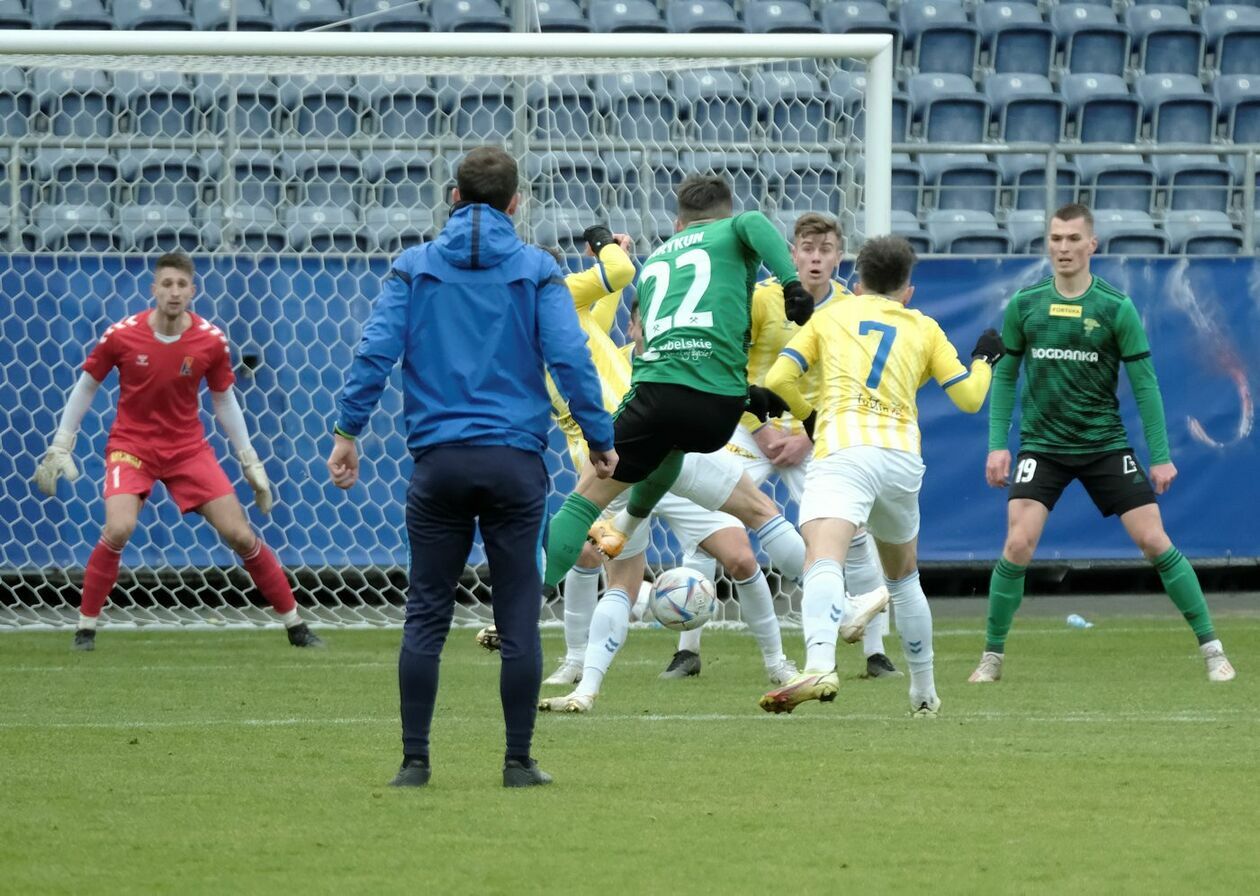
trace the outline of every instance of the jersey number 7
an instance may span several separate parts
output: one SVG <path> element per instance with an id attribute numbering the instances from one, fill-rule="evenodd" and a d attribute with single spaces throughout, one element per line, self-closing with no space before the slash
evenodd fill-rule
<path id="1" fill-rule="evenodd" d="M 870 372 L 866 381 L 866 388 L 874 390 L 879 386 L 885 366 L 897 333 L 895 326 L 875 321 L 866 320 L 859 322 L 858 333 L 863 336 L 877 331 L 880 335 L 880 342 L 875 351 Z"/>

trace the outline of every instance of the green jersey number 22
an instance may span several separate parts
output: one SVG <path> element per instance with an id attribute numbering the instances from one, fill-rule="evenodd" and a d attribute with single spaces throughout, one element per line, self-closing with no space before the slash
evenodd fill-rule
<path id="1" fill-rule="evenodd" d="M 671 263 L 663 260 L 648 264 L 640 273 L 640 284 L 650 280 L 653 284 L 650 306 L 644 319 L 644 338 L 649 345 L 658 336 L 675 327 L 713 328 L 712 312 L 695 310 L 709 286 L 711 278 L 711 261 L 708 252 L 703 249 L 692 249 L 677 256 Z M 674 268 L 692 267 L 693 275 L 691 283 L 674 313 L 663 313 L 666 300 L 669 296 L 670 282 Z"/>

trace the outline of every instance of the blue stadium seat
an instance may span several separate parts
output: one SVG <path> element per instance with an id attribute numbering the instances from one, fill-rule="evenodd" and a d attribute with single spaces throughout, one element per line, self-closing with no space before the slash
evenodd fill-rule
<path id="1" fill-rule="evenodd" d="M 677 155 L 673 151 L 652 152 L 641 150 L 604 152 L 600 158 L 606 170 L 615 205 L 639 207 L 645 200 L 647 209 L 654 212 L 668 210 L 670 222 L 676 209 L 675 189 L 683 177 Z"/>
<path id="2" fill-rule="evenodd" d="M 270 213 L 252 212 L 245 219 L 273 223 L 277 220 L 277 211 L 285 202 L 284 189 L 287 173 L 273 152 L 261 151 L 241 151 L 229 158 L 218 152 L 207 154 L 204 159 L 207 176 L 223 184 L 223 194 L 219 200 L 229 207 L 239 206 L 246 209 L 267 209 Z"/>
<path id="3" fill-rule="evenodd" d="M 820 211 L 839 208 L 839 183 L 835 165 L 828 152 L 775 151 L 762 153 L 759 158 L 760 177 L 766 187 L 766 194 L 773 207 L 797 215 L 809 210 Z"/>
<path id="4" fill-rule="evenodd" d="M 34 26 L 39 29 L 112 30 L 114 23 L 102 0 L 37 0 L 31 8 Z"/>
<path id="5" fill-rule="evenodd" d="M 198 106 L 193 85 L 178 71 L 117 71 L 114 76 L 114 89 L 120 100 L 129 131 L 134 134 L 155 137 L 192 137 L 203 129 L 203 115 Z"/>
<path id="6" fill-rule="evenodd" d="M 1047 228 L 1047 211 L 1043 208 L 1026 208 L 1012 210 L 1007 217 L 1006 228 L 1012 242 L 1013 250 L 1018 253 L 1038 254 L 1045 251 L 1045 236 Z"/>
<path id="7" fill-rule="evenodd" d="M 27 30 L 33 27 L 32 17 L 22 0 L 0 0 L 0 29 L 9 30 Z"/>
<path id="8" fill-rule="evenodd" d="M 237 31 L 273 31 L 272 20 L 262 0 L 192 0 L 192 9 L 196 30 L 202 31 L 217 30 L 229 30 L 232 8 L 235 2 L 235 26 Z"/>
<path id="9" fill-rule="evenodd" d="M 597 32 L 640 32 L 663 33 L 669 30 L 656 5 L 650 0 L 590 0 L 589 13 L 593 30 Z"/>
<path id="10" fill-rule="evenodd" d="M 987 137 L 990 108 L 988 100 L 977 92 L 971 77 L 955 74 L 937 73 L 915 75 L 910 78 L 908 88 L 914 116 L 920 123 L 922 136 L 928 143 L 974 143 L 984 141 Z"/>
<path id="11" fill-rule="evenodd" d="M 801 0 L 749 0 L 744 9 L 744 16 L 748 31 L 754 33 L 819 33 L 823 28 L 811 11 L 809 5 Z"/>
<path id="12" fill-rule="evenodd" d="M 448 32 L 507 32 L 511 30 L 511 21 L 494 0 L 431 0 L 430 9 L 436 31 Z"/>
<path id="13" fill-rule="evenodd" d="M 836 122 L 837 136 L 841 138 L 851 136 L 859 139 L 864 136 L 864 99 L 867 81 L 865 74 L 857 72 L 838 71 L 833 73 L 827 81 L 827 87 L 831 100 L 831 118 Z M 894 143 L 909 140 L 910 102 L 906 94 L 894 91 L 892 114 L 892 139 Z"/>
<path id="14" fill-rule="evenodd" d="M 1074 123 L 1076 137 L 1082 142 L 1108 142 L 1131 143 L 1137 140 L 1141 119 L 1141 107 L 1137 99 L 1130 94 L 1123 80 L 1119 76 L 1102 74 L 1067 74 L 1061 81 L 1060 92 L 1066 102 L 1070 120 Z"/>
<path id="15" fill-rule="evenodd" d="M 563 255 L 568 258 L 580 257 L 586 249 L 586 245 L 582 238 L 585 228 L 592 223 L 592 211 L 583 207 L 559 205 L 549 205 L 540 209 L 541 214 L 535 215 L 533 223 L 533 241 L 539 245 L 548 248 L 558 248 Z"/>
<path id="16" fill-rule="evenodd" d="M 298 251 L 345 253 L 355 253 L 365 250 L 367 242 L 360 209 L 331 205 L 313 205 L 300 203 L 284 209 L 282 218 L 289 246 Z"/>
<path id="17" fill-rule="evenodd" d="M 214 206 L 207 211 L 207 224 L 217 232 L 223 247 L 251 252 L 265 252 L 272 253 L 285 251 L 288 247 L 285 229 L 279 224 L 275 205 L 253 205 L 246 203 L 237 203 L 226 206 Z"/>
<path id="18" fill-rule="evenodd" d="M 1176 73 L 1198 75 L 1203 62 L 1205 38 L 1203 30 L 1192 23 L 1188 11 L 1182 7 L 1163 5 L 1133 6 L 1125 12 L 1125 22 L 1137 44 L 1138 58 L 1138 69 L 1150 74 L 1161 73 Z"/>
<path id="19" fill-rule="evenodd" d="M 713 174 L 721 176 L 731 185 L 737 212 L 759 208 L 761 198 L 767 194 L 768 186 L 756 155 L 751 152 L 709 151 L 690 152 L 680 153 L 679 161 L 681 169 L 688 173 Z"/>
<path id="20" fill-rule="evenodd" d="M 1176 6 L 1184 9 L 1189 7 L 1191 0 L 1132 0 L 1132 6 L 1155 5 L 1165 6 L 1167 5 Z"/>
<path id="21" fill-rule="evenodd" d="M 437 211 L 448 204 L 449 195 L 445 195 L 442 186 L 448 180 L 446 166 L 437 160 L 432 151 L 408 149 L 386 153 L 369 152 L 363 163 L 363 175 L 377 207 L 392 211 L 398 209 L 418 209 L 435 218 Z"/>
<path id="22" fill-rule="evenodd" d="M 509 79 L 490 76 L 452 76 L 436 79 L 436 88 L 439 105 L 450 117 L 452 129 L 457 136 L 475 138 L 482 141 L 505 140 L 515 129 L 515 92 Z"/>
<path id="23" fill-rule="evenodd" d="M 827 100 L 817 81 L 800 72 L 782 71 L 757 71 L 750 76 L 749 94 L 758 111 L 758 119 L 769 136 L 778 143 L 788 146 L 825 143 L 831 140 L 831 124 L 828 117 Z"/>
<path id="24" fill-rule="evenodd" d="M 412 33 L 429 32 L 433 30 L 433 23 L 426 9 L 409 0 L 351 0 L 349 7 L 349 15 L 357 20 L 352 24 L 356 31 L 369 32 L 391 32 Z"/>
<path id="25" fill-rule="evenodd" d="M 347 11 L 340 0 L 270 0 L 270 7 L 274 26 L 276 31 L 302 31 L 316 29 L 335 31 L 345 31 L 351 28 L 349 24 L 337 25 L 348 18 Z"/>
<path id="26" fill-rule="evenodd" d="M 47 248 L 60 251 L 112 251 L 117 248 L 116 229 L 116 206 L 119 194 L 119 163 L 113 156 L 102 150 L 74 150 L 47 149 L 37 151 L 29 167 L 39 205 L 33 210 L 34 240 L 41 241 Z"/>
<path id="27" fill-rule="evenodd" d="M 1095 234 L 1098 240 L 1100 252 L 1104 254 L 1129 255 L 1162 255 L 1168 252 L 1169 240 L 1167 235 L 1156 228 L 1150 215 L 1144 211 L 1108 209 L 1094 212 Z"/>
<path id="28" fill-rule="evenodd" d="M 1024 154 L 998 154 L 997 162 L 1003 184 L 1011 197 L 1010 206 L 1016 210 L 1045 210 L 1047 206 L 1046 195 L 1047 158 L 1045 154 L 1036 153 Z M 1080 182 L 1080 173 L 1076 164 L 1063 156 L 1057 156 L 1055 162 L 1055 192 L 1049 207 L 1053 209 L 1076 200 Z"/>
<path id="29" fill-rule="evenodd" d="M 283 79 L 280 85 L 280 101 L 290 118 L 290 129 L 310 141 L 317 141 L 321 138 L 346 138 L 356 136 L 361 132 L 365 108 L 361 95 L 356 89 L 350 77 L 342 75 L 320 75 L 316 76 L 294 76 Z"/>
<path id="30" fill-rule="evenodd" d="M 821 6 L 820 19 L 823 31 L 827 33 L 864 33 L 891 34 L 894 39 L 894 61 L 899 62 L 902 55 L 903 32 L 892 19 L 885 4 L 874 0 L 834 0 Z"/>
<path id="31" fill-rule="evenodd" d="M 1216 101 L 1205 92 L 1197 76 L 1173 74 L 1139 76 L 1136 85 L 1136 94 L 1146 113 L 1150 136 L 1157 142 L 1210 143 L 1214 138 L 1217 115 Z"/>
<path id="32" fill-rule="evenodd" d="M 601 114 L 605 116 L 607 131 L 623 138 L 652 143 L 666 142 L 671 139 L 673 125 L 677 120 L 677 107 L 671 94 L 666 76 L 658 72 L 627 72 L 619 75 L 603 75 L 596 79 L 596 96 Z"/>
<path id="33" fill-rule="evenodd" d="M 1154 167 L 1142 160 L 1140 155 L 1081 155 L 1075 159 L 1081 174 L 1081 184 L 1090 190 L 1092 198 L 1090 205 L 1096 209 L 1137 210 L 1148 214 L 1153 204 L 1156 175 Z"/>
<path id="34" fill-rule="evenodd" d="M 559 75 L 530 80 L 526 90 L 527 108 L 533 135 L 539 139 L 582 140 L 599 131 L 599 119 L 595 109 L 595 100 L 589 79 L 581 76 Z"/>
<path id="35" fill-rule="evenodd" d="M 1214 68 L 1221 74 L 1245 74 L 1260 75 L 1260 9 L 1239 5 L 1212 5 L 1203 10 L 1200 20 L 1206 34 L 1207 44 L 1214 57 Z"/>
<path id="36" fill-rule="evenodd" d="M 362 164 L 351 153 L 340 151 L 332 153 L 303 152 L 285 155 L 284 159 L 286 180 L 291 186 L 290 191 L 296 204 L 314 207 L 342 207 L 358 215 L 365 198 L 366 182 Z"/>
<path id="37" fill-rule="evenodd" d="M 673 215 L 659 209 L 645 211 L 639 208 L 614 206 L 608 209 L 608 225 L 613 232 L 626 233 L 632 237 L 637 254 L 644 257 L 675 233 Z"/>
<path id="38" fill-rule="evenodd" d="M 105 71 L 78 69 L 37 69 L 32 76 L 33 93 L 38 97 L 39 109 L 47 118 L 49 131 L 54 136 L 99 137 L 112 136 L 115 131 L 117 112 L 117 99 L 108 76 Z"/>
<path id="39" fill-rule="evenodd" d="M 526 180 L 531 186 L 534 200 L 542 205 L 571 207 L 585 209 L 588 217 L 603 206 L 601 185 L 607 182 L 606 170 L 602 160 L 592 154 L 582 153 L 545 152 L 527 154 L 523 167 Z"/>
<path id="40" fill-rule="evenodd" d="M 1220 114 L 1225 119 L 1225 136 L 1235 143 L 1260 143 L 1260 76 L 1234 75 L 1220 75 L 1213 82 L 1213 94 L 1218 103 Z"/>
<path id="41" fill-rule="evenodd" d="M 976 20 L 988 64 L 996 73 L 1029 73 L 1049 76 L 1055 48 L 1055 34 L 1050 25 L 1045 22 L 1036 6 L 1025 2 L 982 3 L 976 10 Z"/>
<path id="42" fill-rule="evenodd" d="M 999 228 L 993 214 L 983 211 L 955 209 L 929 212 L 927 219 L 927 231 L 931 238 L 934 251 L 942 253 L 961 254 L 1008 254 L 1011 250 L 1011 237 Z"/>
<path id="43" fill-rule="evenodd" d="M 1072 73 L 1123 75 L 1128 61 L 1130 35 L 1118 22 L 1115 15 L 1109 8 L 1081 3 L 1058 5 L 1052 12 L 1052 23 L 1058 35 L 1066 69 Z"/>
<path id="44" fill-rule="evenodd" d="M 32 224 L 24 238 L 24 245 L 36 249 L 41 248 L 61 252 L 112 252 L 118 249 L 116 213 L 112 207 L 65 205 L 39 205 L 32 212 Z"/>
<path id="45" fill-rule="evenodd" d="M 891 213 L 891 232 L 895 235 L 905 238 L 911 245 L 916 253 L 921 255 L 931 253 L 933 249 L 931 237 L 920 226 L 917 216 L 910 212 L 894 208 Z"/>
<path id="46" fill-rule="evenodd" d="M 374 249 L 392 256 L 406 248 L 433 238 L 438 230 L 433 212 L 427 209 L 398 206 L 385 207 L 371 205 L 365 209 L 364 221 L 369 251 Z"/>
<path id="47" fill-rule="evenodd" d="M 1001 179 L 999 168 L 982 154 L 966 153 L 953 153 L 937 154 L 925 153 L 918 158 L 924 172 L 924 180 L 930 196 L 929 207 L 945 210 L 975 210 L 992 214 L 996 209 Z"/>
<path id="48" fill-rule="evenodd" d="M 1216 155 L 1153 154 L 1151 158 L 1161 190 L 1165 195 L 1162 207 L 1173 210 L 1212 210 L 1224 213 L 1229 209 L 1233 180 L 1229 166 L 1221 162 Z"/>
<path id="49" fill-rule="evenodd" d="M 893 153 L 891 159 L 891 171 L 892 209 L 905 211 L 917 215 L 919 210 L 924 204 L 924 187 L 925 179 L 923 168 L 906 153 Z"/>
<path id="50" fill-rule="evenodd" d="M 673 77 L 673 84 L 690 135 L 704 141 L 746 142 L 750 140 L 755 111 L 748 97 L 747 89 L 740 74 L 725 70 L 711 69 L 681 72 Z"/>
<path id="51" fill-rule="evenodd" d="M 112 0 L 112 8 L 114 27 L 121 30 L 146 30 L 185 31 L 194 29 L 193 18 L 185 8 L 182 0 Z"/>
<path id="52" fill-rule="evenodd" d="M 233 121 L 229 124 L 239 136 L 251 138 L 274 137 L 278 134 L 280 118 L 280 92 L 276 84 L 265 76 L 251 75 L 224 76 L 220 75 L 202 75 L 197 91 L 198 104 L 207 110 L 208 117 L 207 126 L 214 133 L 223 133 L 229 130 L 228 114 L 230 108 Z"/>
<path id="53" fill-rule="evenodd" d="M 442 132 L 442 122 L 439 114 L 437 93 L 427 78 L 421 75 L 391 75 L 359 76 L 356 83 L 361 102 L 374 123 L 373 127 L 379 136 L 396 140 L 410 140 L 430 138 Z"/>
<path id="54" fill-rule="evenodd" d="M 677 33 L 743 33 L 747 30 L 730 5 L 723 0 L 668 0 L 665 17 L 670 31 Z"/>
<path id="55" fill-rule="evenodd" d="M 538 0 L 537 9 L 540 31 L 550 33 L 588 33 L 593 29 L 578 5 L 574 0 Z"/>
<path id="56" fill-rule="evenodd" d="M 190 253 L 218 248 L 220 231 L 212 225 L 198 226 L 187 207 L 176 205 L 149 205 L 127 204 L 120 207 L 118 215 L 119 229 L 118 246 L 123 251 L 154 253 L 177 251 Z"/>
<path id="57" fill-rule="evenodd" d="M 1055 91 L 1048 78 L 1035 74 L 1010 74 L 996 73 L 985 78 L 984 89 L 998 122 L 998 138 L 1008 142 L 1026 142 L 1053 143 L 1062 141 L 1066 116 L 1066 104 Z"/>
<path id="58" fill-rule="evenodd" d="M 30 116 L 34 107 L 34 98 L 25 77 L 20 69 L 13 67 L 6 67 L 0 74 L 0 137 L 23 137 L 30 131 Z"/>
<path id="59" fill-rule="evenodd" d="M 1220 211 L 1197 210 L 1193 211 L 1171 211 L 1167 213 L 1163 222 L 1174 252 L 1190 255 L 1236 255 L 1241 253 L 1243 248 L 1243 235 L 1233 227 L 1227 214 Z"/>
<path id="60" fill-rule="evenodd" d="M 899 15 L 907 46 L 912 50 L 914 67 L 920 72 L 941 73 L 956 73 L 972 77 L 976 65 L 979 49 L 979 34 L 976 26 L 969 21 L 961 4 L 950 0 L 904 0 Z"/>
<path id="61" fill-rule="evenodd" d="M 206 165 L 199 156 L 182 150 L 133 150 L 119 156 L 119 171 L 130 203 L 139 206 L 179 206 L 187 211 L 199 207 L 207 198 Z"/>

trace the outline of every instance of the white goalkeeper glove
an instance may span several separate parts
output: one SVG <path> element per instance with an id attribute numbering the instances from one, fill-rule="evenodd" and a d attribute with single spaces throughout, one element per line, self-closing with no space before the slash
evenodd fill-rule
<path id="1" fill-rule="evenodd" d="M 80 474 L 74 462 L 72 454 L 77 435 L 58 431 L 36 469 L 34 480 L 40 491 L 49 496 L 55 495 L 58 479 L 64 476 L 68 482 L 74 482 Z"/>
<path id="2" fill-rule="evenodd" d="M 268 514 L 272 508 L 273 502 L 269 481 L 263 465 L 256 452 L 250 447 L 238 453 L 238 459 L 244 475 L 254 494 L 254 504 L 264 514 Z"/>

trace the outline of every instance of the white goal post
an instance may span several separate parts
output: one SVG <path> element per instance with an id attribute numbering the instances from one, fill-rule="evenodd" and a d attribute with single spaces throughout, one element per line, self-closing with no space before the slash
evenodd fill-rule
<path id="1" fill-rule="evenodd" d="M 890 232 L 893 45 L 890 35 L 155 32 L 0 30 L 0 321 L 8 357 L 0 385 L 0 629 L 74 625 L 84 564 L 99 534 L 104 443 L 117 398 L 116 377 L 107 380 L 83 424 L 75 457 L 83 478 L 46 500 L 30 483 L 86 352 L 106 326 L 148 306 L 151 261 L 164 250 L 183 249 L 195 259 L 200 287 L 194 310 L 222 326 L 230 339 L 246 420 L 280 502 L 269 518 L 259 516 L 212 416 L 203 413 L 211 442 L 260 532 L 291 574 L 306 615 L 323 624 L 384 625 L 401 622 L 406 552 L 401 516 L 408 459 L 400 448 L 397 383 L 390 385 L 363 441 L 363 483 L 347 496 L 332 490 L 322 469 L 332 403 L 388 259 L 402 246 L 440 229 L 454 162 L 475 144 L 499 141 L 522 161 L 521 235 L 574 254 L 582 227 L 598 221 L 629 230 L 644 254 L 668 232 L 673 184 L 686 172 L 711 171 L 731 176 L 740 208 L 761 208 L 789 235 L 792 217 L 808 209 L 838 214 L 850 240 Z M 182 518 L 161 491 L 144 509 L 103 620 L 113 625 L 256 625 L 274 621 L 205 521 Z M 485 569 L 474 557 L 463 580 L 458 623 L 487 619 Z M 547 459 L 559 495 L 573 485 L 561 441 L 553 440 Z M 676 563 L 676 545 L 657 530 L 653 564 Z M 724 620 L 738 622 L 734 601 L 724 601 Z"/>

